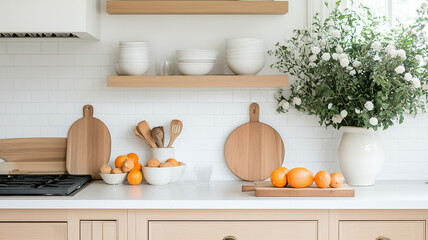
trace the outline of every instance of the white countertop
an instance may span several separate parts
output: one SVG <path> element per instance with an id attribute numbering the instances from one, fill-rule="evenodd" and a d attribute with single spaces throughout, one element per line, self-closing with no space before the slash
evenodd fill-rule
<path id="1" fill-rule="evenodd" d="M 208 186 L 199 186 L 192 182 L 183 182 L 162 186 L 154 186 L 143 184 L 135 186 L 127 185 L 108 185 L 101 181 L 96 181 L 91 183 L 72 196 L 0 196 L 0 209 L 428 209 L 428 185 L 421 181 L 380 181 L 373 187 L 356 187 L 356 196 L 348 198 L 341 197 L 323 198 L 294 197 L 282 198 L 265 198 L 255 197 L 253 192 L 241 192 L 241 185 L 250 183 L 239 181 L 212 182 Z"/>

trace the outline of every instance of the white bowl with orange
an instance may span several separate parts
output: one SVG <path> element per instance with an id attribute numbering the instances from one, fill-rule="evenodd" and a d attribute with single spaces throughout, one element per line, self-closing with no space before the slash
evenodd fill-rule
<path id="1" fill-rule="evenodd" d="M 178 181 L 182 178 L 185 171 L 186 165 L 172 158 L 169 159 L 162 163 L 156 158 L 151 158 L 153 159 L 148 160 L 145 166 L 142 167 L 142 170 L 144 177 L 149 184 L 154 185 L 164 185 Z"/>

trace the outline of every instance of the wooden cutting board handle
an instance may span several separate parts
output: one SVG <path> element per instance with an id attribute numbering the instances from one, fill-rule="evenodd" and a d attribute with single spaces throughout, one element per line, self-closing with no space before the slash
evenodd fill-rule
<path id="1" fill-rule="evenodd" d="M 259 105 L 256 103 L 252 103 L 250 106 L 250 122 L 259 122 Z"/>
<path id="2" fill-rule="evenodd" d="M 85 105 L 83 109 L 83 114 L 84 118 L 86 118 L 93 117 L 94 109 L 92 105 Z"/>

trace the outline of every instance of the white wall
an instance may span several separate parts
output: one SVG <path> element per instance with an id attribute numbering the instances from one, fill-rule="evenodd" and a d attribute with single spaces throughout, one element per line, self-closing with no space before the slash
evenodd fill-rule
<path id="1" fill-rule="evenodd" d="M 0 40 L 0 138 L 38 137 L 65 137 L 69 126 L 81 116 L 83 104 L 92 104 L 95 108 L 95 116 L 105 122 L 112 134 L 112 160 L 118 155 L 134 151 L 146 160 L 149 156 L 149 148 L 133 135 L 133 128 L 140 120 L 147 119 L 151 126 L 163 125 L 166 129 L 170 120 L 176 118 L 184 122 L 183 134 L 176 140 L 177 158 L 191 166 L 185 175 L 188 180 L 193 178 L 192 165 L 199 163 L 212 163 L 214 167 L 214 178 L 218 180 L 236 179 L 226 167 L 223 155 L 223 147 L 228 134 L 239 125 L 248 121 L 248 107 L 251 102 L 259 102 L 261 109 L 261 120 L 277 129 L 284 140 L 286 149 L 285 165 L 290 168 L 300 166 L 316 171 L 323 169 L 330 171 L 337 170 L 336 150 L 340 134 L 337 130 L 320 128 L 315 118 L 294 111 L 280 115 L 275 112 L 274 94 L 277 89 L 228 89 L 161 89 L 107 88 L 106 76 L 114 73 L 112 66 L 117 57 L 117 42 L 121 40 L 149 40 L 152 47 L 152 60 L 173 58 L 175 49 L 190 48 L 215 49 L 221 52 L 213 73 L 230 73 L 222 60 L 224 56 L 224 39 L 232 37 L 263 37 L 270 48 L 278 41 L 290 36 L 292 29 L 307 25 L 307 3 L 301 0 L 290 0 L 289 14 L 279 16 L 225 16 L 221 15 L 203 16 L 174 16 L 170 15 L 148 16 L 128 16 L 106 15 L 105 10 L 105 0 L 103 0 L 101 20 L 101 39 L 98 43 L 72 40 Z M 382 133 L 388 154 L 381 178 L 419 179 L 428 177 L 428 116 L 424 115 L 414 119 L 407 119 L 405 124 Z M 261 74 L 277 74 L 275 70 L 265 67 Z M 274 59 L 269 59 L 269 65 Z"/>

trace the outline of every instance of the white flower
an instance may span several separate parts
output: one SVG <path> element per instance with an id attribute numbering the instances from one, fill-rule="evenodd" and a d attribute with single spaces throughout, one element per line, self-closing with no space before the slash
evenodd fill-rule
<path id="1" fill-rule="evenodd" d="M 345 58 L 345 59 L 340 60 L 340 65 L 343 67 L 347 67 L 349 64 L 349 60 Z"/>
<path id="2" fill-rule="evenodd" d="M 335 29 L 336 30 L 331 31 L 333 32 L 331 33 L 334 38 L 338 38 L 340 35 L 340 31 L 339 31 Z"/>
<path id="3" fill-rule="evenodd" d="M 334 21 L 330 19 L 331 20 L 327 21 L 327 25 L 329 26 L 333 26 L 334 25 Z"/>
<path id="4" fill-rule="evenodd" d="M 354 61 L 352 65 L 354 66 L 352 67 L 358 68 L 363 64 L 359 61 L 357 60 L 355 61 Z"/>
<path id="5" fill-rule="evenodd" d="M 426 83 L 422 85 L 422 89 L 428 91 L 428 83 L 427 85 Z"/>
<path id="6" fill-rule="evenodd" d="M 290 105 L 288 101 L 286 101 L 281 105 L 284 110 L 288 110 L 290 107 Z"/>
<path id="7" fill-rule="evenodd" d="M 338 114 L 332 117 L 332 122 L 336 124 L 341 123 L 343 119 L 341 115 Z"/>
<path id="8" fill-rule="evenodd" d="M 374 117 L 372 117 L 369 119 L 369 123 L 374 126 L 376 126 L 378 123 L 378 119 Z"/>
<path id="9" fill-rule="evenodd" d="M 350 74 L 352 76 L 353 76 L 357 73 L 355 72 L 357 71 L 354 70 L 350 71 L 349 75 Z"/>
<path id="10" fill-rule="evenodd" d="M 374 105 L 372 101 L 367 101 L 364 105 L 364 106 L 368 111 L 372 111 L 374 109 Z"/>
<path id="11" fill-rule="evenodd" d="M 329 53 L 325 53 L 322 55 L 322 59 L 325 61 L 331 60 L 330 59 L 331 57 Z"/>
<path id="12" fill-rule="evenodd" d="M 349 66 L 346 68 L 348 71 L 352 71 L 353 69 L 353 67 Z"/>
<path id="13" fill-rule="evenodd" d="M 371 46 L 372 48 L 378 51 L 380 51 L 382 49 L 382 45 L 381 42 L 377 41 L 376 41 L 372 43 Z"/>
<path id="14" fill-rule="evenodd" d="M 362 70 L 360 70 L 356 71 L 360 74 L 362 73 Z"/>
<path id="15" fill-rule="evenodd" d="M 328 105 L 328 109 L 331 109 L 333 105 L 334 104 L 330 103 Z"/>
<path id="16" fill-rule="evenodd" d="M 361 112 L 362 111 L 356 108 L 355 109 L 356 114 L 360 114 Z"/>
<path id="17" fill-rule="evenodd" d="M 325 46 L 327 44 L 326 40 L 322 39 L 321 41 L 320 39 L 320 45 Z"/>
<path id="18" fill-rule="evenodd" d="M 298 106 L 301 105 L 302 100 L 301 102 L 301 98 L 297 97 L 294 97 L 293 100 L 293 104 Z"/>
<path id="19" fill-rule="evenodd" d="M 314 55 L 318 55 L 316 54 L 320 53 L 320 48 L 318 47 L 314 47 L 312 48 L 312 52 Z"/>
<path id="20" fill-rule="evenodd" d="M 394 50 L 389 51 L 388 54 L 389 56 L 390 54 L 391 58 L 395 58 L 398 54 L 397 50 L 393 49 Z"/>
<path id="21" fill-rule="evenodd" d="M 395 68 L 395 72 L 399 74 L 403 73 L 405 70 L 404 66 L 401 65 Z"/>
<path id="22" fill-rule="evenodd" d="M 390 44 L 386 46 L 385 51 L 388 53 L 392 51 L 393 50 L 395 50 L 395 47 L 392 45 Z"/>
<path id="23" fill-rule="evenodd" d="M 338 60 L 347 59 L 348 58 L 347 54 L 343 53 L 341 54 L 340 54 L 338 58 L 340 59 Z"/>
<path id="24" fill-rule="evenodd" d="M 346 110 L 342 110 L 340 114 L 342 118 L 347 118 L 345 117 L 349 114 L 348 113 Z"/>
<path id="25" fill-rule="evenodd" d="M 397 55 L 404 60 L 406 59 L 406 52 L 402 49 L 398 50 L 397 51 Z"/>
<path id="26" fill-rule="evenodd" d="M 421 55 L 417 55 L 416 54 L 415 59 L 418 63 L 420 63 L 424 60 L 423 59 Z"/>
<path id="27" fill-rule="evenodd" d="M 282 107 L 282 106 L 286 101 L 287 100 L 283 100 L 278 103 L 278 107 Z"/>
<path id="28" fill-rule="evenodd" d="M 336 50 L 336 52 L 340 54 L 343 53 L 343 48 L 341 46 L 337 46 L 335 50 Z"/>
<path id="29" fill-rule="evenodd" d="M 421 86 L 421 82 L 418 78 L 414 78 L 411 80 L 414 88 L 420 88 Z"/>
<path id="30" fill-rule="evenodd" d="M 404 76 L 404 79 L 408 81 L 411 81 L 412 79 L 412 75 L 410 73 L 406 73 Z"/>
<path id="31" fill-rule="evenodd" d="M 309 61 L 312 62 L 316 61 L 317 60 L 317 56 L 316 55 L 312 55 L 309 57 Z"/>
<path id="32" fill-rule="evenodd" d="M 352 28 L 349 26 L 347 25 L 342 28 L 346 31 L 350 31 Z"/>
<path id="33" fill-rule="evenodd" d="M 334 60 L 338 60 L 338 56 L 340 56 L 336 53 L 334 53 L 333 52 L 332 57 Z"/>

